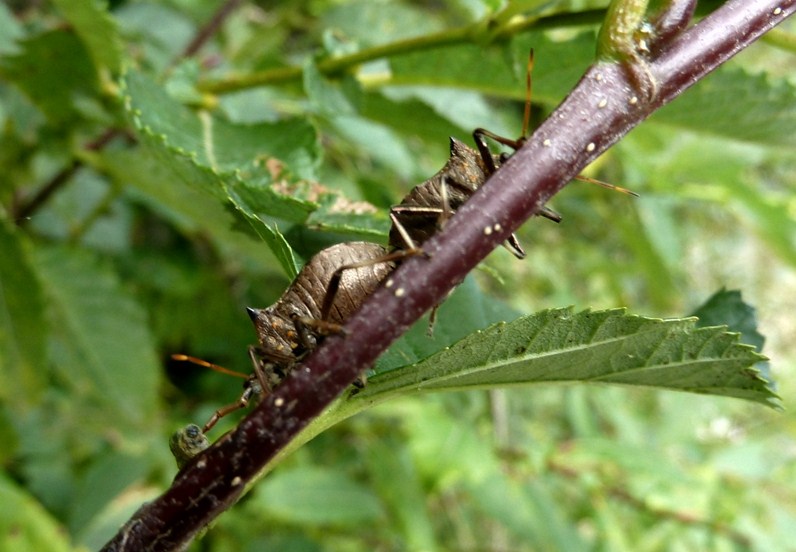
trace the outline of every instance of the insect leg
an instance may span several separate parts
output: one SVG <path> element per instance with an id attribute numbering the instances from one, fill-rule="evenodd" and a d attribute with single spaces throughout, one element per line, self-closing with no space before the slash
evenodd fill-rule
<path id="1" fill-rule="evenodd" d="M 202 430 L 203 433 L 207 433 L 221 418 L 235 411 L 245 408 L 253 395 L 258 394 L 257 391 L 253 385 L 248 385 L 238 400 L 234 403 L 229 404 L 216 410 L 209 420 L 205 424 Z"/>
<path id="2" fill-rule="evenodd" d="M 435 208 L 422 207 L 398 205 L 391 208 L 389 215 L 393 225 L 398 232 L 403 242 L 403 246 L 400 250 L 409 251 L 419 251 L 419 249 L 414 242 L 404 226 L 399 220 L 397 215 L 400 213 L 407 213 L 412 212 L 416 213 L 421 212 L 426 214 L 439 212 L 439 210 Z"/>

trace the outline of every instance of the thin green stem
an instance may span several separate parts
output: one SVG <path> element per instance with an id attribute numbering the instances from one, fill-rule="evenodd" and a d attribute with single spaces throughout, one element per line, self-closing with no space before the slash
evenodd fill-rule
<path id="1" fill-rule="evenodd" d="M 365 63 L 418 51 L 423 51 L 450 45 L 472 43 L 481 43 L 504 40 L 525 31 L 599 24 L 605 14 L 605 10 L 591 10 L 582 12 L 558 14 L 544 17 L 519 16 L 512 18 L 504 25 L 496 29 L 481 23 L 389 43 L 364 49 L 351 54 L 324 58 L 318 64 L 319 71 L 325 75 L 333 75 L 342 73 Z M 302 66 L 288 66 L 245 74 L 228 76 L 222 79 L 201 81 L 197 84 L 200 91 L 212 94 L 223 94 L 263 86 L 298 81 L 302 78 Z"/>
<path id="2" fill-rule="evenodd" d="M 796 52 L 796 34 L 787 32 L 787 31 L 779 29 L 773 29 L 762 38 L 762 40 L 771 45 L 790 52 Z"/>

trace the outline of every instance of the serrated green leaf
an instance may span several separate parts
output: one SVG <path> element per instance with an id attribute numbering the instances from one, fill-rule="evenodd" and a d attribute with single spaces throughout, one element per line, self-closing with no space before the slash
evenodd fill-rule
<path id="1" fill-rule="evenodd" d="M 39 249 L 36 264 L 51 311 L 52 340 L 51 345 L 53 361 L 70 384 L 99 404 L 110 417 L 108 421 L 118 426 L 140 428 L 149 425 L 156 413 L 159 366 L 144 312 L 123 289 L 113 273 L 99 265 L 95 258 L 81 251 L 62 249 Z"/>
<path id="2" fill-rule="evenodd" d="M 374 396 L 385 393 L 513 385 L 534 383 L 574 381 L 630 384 L 741 398 L 775 406 L 777 398 L 753 366 L 764 358 L 747 345 L 739 344 L 737 334 L 727 333 L 723 327 L 695 328 L 696 319 L 660 320 L 627 315 L 620 310 L 573 313 L 569 308 L 545 311 L 507 323 L 498 324 L 469 336 L 449 348 L 413 365 L 378 374 L 353 400 L 371 400 Z"/>
<path id="3" fill-rule="evenodd" d="M 361 523 L 372 522 L 383 517 L 383 511 L 377 498 L 365 487 L 347 478 L 336 470 L 305 467 L 276 473 L 258 487 L 255 498 L 257 505 L 270 515 L 288 523 L 303 523 L 319 525 L 354 526 Z"/>
<path id="4" fill-rule="evenodd" d="M 260 237 L 270 248 L 289 277 L 293 278 L 297 275 L 300 268 L 293 252 L 283 235 L 279 230 L 276 224 L 269 224 L 266 219 L 271 207 L 266 198 L 273 197 L 274 193 L 270 188 L 254 187 L 242 182 L 234 182 L 227 189 L 230 199 L 235 207 L 253 227 Z"/>
<path id="5" fill-rule="evenodd" d="M 98 92 L 98 82 L 92 61 L 82 42 L 73 34 L 64 30 L 54 30 L 28 39 L 19 43 L 20 53 L 0 59 L 0 75 L 11 81 L 54 122 L 61 122 L 76 116 L 76 102 L 82 99 L 95 97 Z"/>
<path id="6" fill-rule="evenodd" d="M 45 377 L 46 342 L 48 330 L 44 317 L 44 303 L 39 282 L 19 239 L 20 235 L 11 231 L 4 222 L 0 222 L 0 249 L 3 259 L 0 263 L 0 396 L 17 410 L 36 402 L 44 389 Z"/>
<path id="7" fill-rule="evenodd" d="M 0 549 L 12 551 L 45 550 L 55 552 L 67 552 L 73 550 L 64 531 L 39 503 L 31 496 L 23 492 L 20 488 L 4 475 L 0 475 Z"/>
<path id="8" fill-rule="evenodd" d="M 373 381 L 378 388 L 381 377 L 430 357 L 471 333 L 476 332 L 498 321 L 516 317 L 517 313 L 501 302 L 484 295 L 472 277 L 468 277 L 441 306 L 432 336 L 428 336 L 428 321 L 424 318 L 416 323 L 378 359 L 373 371 L 376 375 L 372 376 L 365 390 L 344 398 L 311 422 L 307 429 L 284 450 L 282 454 L 288 454 L 324 429 L 375 403 L 391 398 L 393 387 L 388 383 L 381 387 L 382 391 L 373 392 Z"/>
<path id="9" fill-rule="evenodd" d="M 503 303 L 484 294 L 472 276 L 468 276 L 465 280 L 440 307 L 432 336 L 428 336 L 428 320 L 424 318 L 417 322 L 378 359 L 374 372 L 377 374 L 418 362 L 449 346 L 468 335 L 500 321 L 517 317 L 518 313 Z"/>
<path id="10" fill-rule="evenodd" d="M 96 0 L 54 0 L 54 4 L 75 30 L 85 44 L 98 69 L 104 67 L 115 73 L 121 70 L 123 50 L 116 23 L 107 10 L 107 3 Z"/>
<path id="11" fill-rule="evenodd" d="M 246 182 L 224 176 L 223 181 L 228 198 L 240 211 L 249 217 L 262 221 L 269 217 L 273 217 L 292 222 L 303 222 L 316 206 L 310 202 L 279 194 L 266 182 Z"/>
<path id="12" fill-rule="evenodd" d="M 123 83 L 128 112 L 132 116 L 137 128 L 149 134 L 161 136 L 169 147 L 183 152 L 194 159 L 197 164 L 220 173 L 232 173 L 240 170 L 241 179 L 258 181 L 271 179 L 264 162 L 270 158 L 275 158 L 285 163 L 292 172 L 303 178 L 311 178 L 318 163 L 320 152 L 315 130 L 306 118 L 246 125 L 229 123 L 202 111 L 195 113 L 171 98 L 164 90 L 141 73 L 132 71 L 127 74 Z"/>
<path id="13" fill-rule="evenodd" d="M 196 115 L 172 99 L 159 87 L 140 73 L 131 72 L 123 83 L 128 111 L 151 154 L 179 180 L 224 202 L 229 200 L 274 252 L 288 274 L 296 274 L 296 265 L 283 237 L 275 233 L 275 226 L 268 220 L 272 217 L 293 222 L 303 222 L 316 207 L 314 203 L 278 193 L 271 187 L 271 176 L 265 167 L 265 159 L 271 155 L 282 155 L 300 168 L 314 165 L 315 135 L 311 126 L 304 122 L 266 123 L 246 126 L 217 121 L 207 114 Z M 268 144 L 269 154 L 259 148 L 263 144 Z"/>

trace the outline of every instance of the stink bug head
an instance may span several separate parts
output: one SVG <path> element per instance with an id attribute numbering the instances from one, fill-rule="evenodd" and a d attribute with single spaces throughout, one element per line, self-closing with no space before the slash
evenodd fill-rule
<path id="1" fill-rule="evenodd" d="M 258 351 L 265 357 L 276 363 L 295 362 L 304 351 L 299 339 L 294 323 L 272 307 L 261 309 L 247 307 L 247 312 L 254 325 L 259 344 Z"/>

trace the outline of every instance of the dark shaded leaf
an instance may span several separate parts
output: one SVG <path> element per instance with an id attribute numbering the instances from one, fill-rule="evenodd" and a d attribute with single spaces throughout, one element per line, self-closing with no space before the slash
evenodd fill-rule
<path id="1" fill-rule="evenodd" d="M 0 394 L 7 403 L 15 408 L 21 408 L 25 405 L 35 404 L 41 396 L 46 380 L 46 360 L 48 328 L 44 315 L 45 306 L 41 287 L 18 234 L 14 232 L 4 223 L 0 223 L 0 250 L 4 259 L 0 263 Z"/>
<path id="2" fill-rule="evenodd" d="M 38 252 L 36 263 L 46 294 L 51 313 L 53 359 L 66 381 L 90 396 L 92 400 L 103 405 L 103 409 L 116 426 L 142 428 L 149 425 L 156 413 L 158 400 L 157 391 L 160 369 L 144 312 L 123 289 L 113 273 L 98 264 L 94 256 L 74 250 L 42 248 Z"/>
<path id="3" fill-rule="evenodd" d="M 82 42 L 72 33 L 62 30 L 55 30 L 30 38 L 19 43 L 20 53 L 0 59 L 0 75 L 15 83 L 33 103 L 42 110 L 51 121 L 61 122 L 77 116 L 76 100 L 94 97 L 98 91 L 98 82 L 92 61 Z M 69 52 L 68 57 L 62 54 Z"/>
<path id="4" fill-rule="evenodd" d="M 113 72 L 117 73 L 121 70 L 123 51 L 116 23 L 108 12 L 106 3 L 95 0 L 84 0 L 80 2 L 76 2 L 69 0 L 53 0 L 56 6 L 73 27 L 78 35 L 85 44 L 98 69 L 106 68 Z"/>

